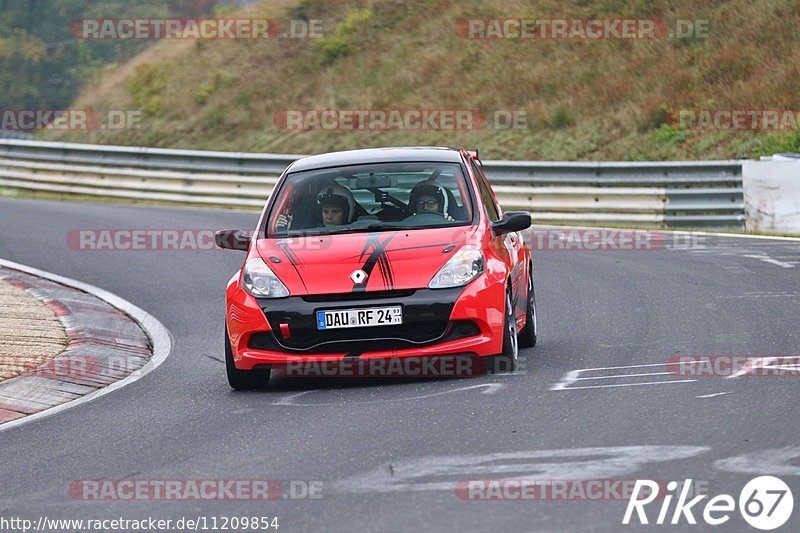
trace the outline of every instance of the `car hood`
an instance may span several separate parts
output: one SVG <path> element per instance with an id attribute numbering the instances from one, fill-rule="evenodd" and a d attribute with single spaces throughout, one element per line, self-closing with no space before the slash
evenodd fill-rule
<path id="1" fill-rule="evenodd" d="M 396 290 L 425 288 L 436 273 L 452 255 L 453 251 L 461 247 L 475 228 L 467 226 L 456 227 L 314 236 L 257 240 L 257 250 L 260 256 L 282 281 L 293 295 L 346 293 L 351 292 Z M 361 269 L 367 274 L 366 282 L 355 284 L 350 275 Z"/>

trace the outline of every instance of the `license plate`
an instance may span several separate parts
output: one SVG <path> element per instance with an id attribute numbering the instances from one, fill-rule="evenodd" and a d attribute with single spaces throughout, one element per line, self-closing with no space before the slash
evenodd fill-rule
<path id="1" fill-rule="evenodd" d="M 316 312 L 317 326 L 318 330 L 342 328 L 363 327 L 394 325 L 398 325 L 402 324 L 402 310 L 401 306 L 394 306 L 390 307 L 383 307 L 337 310 L 322 310 Z"/>

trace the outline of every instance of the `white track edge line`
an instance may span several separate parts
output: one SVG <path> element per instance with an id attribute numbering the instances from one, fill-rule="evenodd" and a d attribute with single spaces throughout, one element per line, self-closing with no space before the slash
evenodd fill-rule
<path id="1" fill-rule="evenodd" d="M 131 317 L 144 331 L 149 337 L 153 344 L 153 355 L 146 364 L 122 379 L 88 394 L 67 402 L 21 418 L 0 424 L 0 432 L 47 417 L 92 401 L 138 380 L 150 373 L 162 364 L 171 353 L 173 343 L 170 331 L 154 317 L 142 309 L 112 293 L 89 284 L 31 267 L 6 260 L 0 258 L 0 266 L 26 273 L 86 292 L 108 303 Z"/>
<path id="2" fill-rule="evenodd" d="M 549 389 L 552 390 L 563 390 L 565 391 L 604 388 L 629 387 L 637 386 L 681 383 L 694 382 L 698 380 L 676 380 L 664 381 L 646 382 L 642 382 L 623 384 L 602 385 L 588 386 L 570 387 L 568 386 L 561 389 Z"/>

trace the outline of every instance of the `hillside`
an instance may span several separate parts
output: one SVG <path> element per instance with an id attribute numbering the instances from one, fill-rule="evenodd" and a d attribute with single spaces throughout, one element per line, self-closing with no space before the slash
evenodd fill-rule
<path id="1" fill-rule="evenodd" d="M 115 18 L 136 17 L 145 12 L 150 18 L 210 16 L 219 0 L 106 0 L 99 2 L 92 0 L 3 0 L 0 4 L 0 110 L 45 109 L 64 109 L 77 96 L 87 80 L 101 74 L 106 66 L 126 61 L 151 45 L 150 41 L 140 40 L 123 42 L 107 40 L 77 40 L 70 32 L 70 22 L 83 18 Z"/>
<path id="2" fill-rule="evenodd" d="M 142 110 L 140 130 L 45 133 L 39 138 L 98 143 L 288 153 L 310 153 L 357 147 L 413 144 L 478 146 L 487 158 L 558 160 L 650 160 L 743 158 L 783 151 L 800 151 L 800 135 L 796 126 L 780 132 L 685 130 L 671 119 L 681 110 L 800 110 L 800 4 L 795 0 L 718 0 L 675 7 L 672 0 L 535 1 L 418 1 L 298 0 L 267 3 L 226 16 L 323 20 L 323 38 L 224 41 L 162 41 L 106 75 L 83 91 L 72 108 Z M 457 33 L 458 20 L 480 18 L 592 19 L 608 18 L 708 20 L 708 37 L 646 40 L 466 39 Z M 482 128 L 474 131 L 288 131 L 279 127 L 286 110 L 323 110 L 476 110 L 491 118 L 495 111 L 525 111 L 528 127 L 519 129 Z"/>

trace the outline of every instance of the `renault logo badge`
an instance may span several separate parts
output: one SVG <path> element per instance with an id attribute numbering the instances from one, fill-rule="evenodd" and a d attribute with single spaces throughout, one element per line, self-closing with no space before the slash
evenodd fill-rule
<path id="1" fill-rule="evenodd" d="M 368 276 L 363 270 L 356 270 L 350 275 L 350 279 L 352 280 L 355 285 L 359 285 L 365 282 Z"/>

